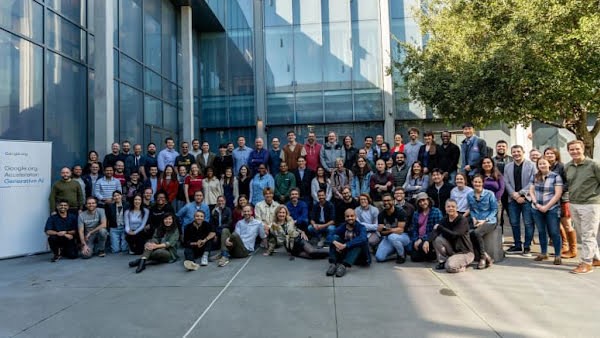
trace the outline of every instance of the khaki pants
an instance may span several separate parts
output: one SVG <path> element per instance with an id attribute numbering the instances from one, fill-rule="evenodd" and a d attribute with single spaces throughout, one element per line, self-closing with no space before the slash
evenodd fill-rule
<path id="1" fill-rule="evenodd" d="M 230 257 L 235 258 L 241 258 L 248 257 L 249 253 L 240 237 L 238 233 L 231 233 L 229 229 L 223 228 L 221 235 L 221 250 L 229 253 Z M 230 247 L 226 246 L 226 239 L 229 238 L 233 245 Z"/>
<path id="2" fill-rule="evenodd" d="M 171 259 L 170 251 L 165 248 L 161 248 L 161 249 L 152 250 L 148 250 L 144 249 L 144 251 L 141 257 L 148 260 L 151 260 L 162 263 L 168 263 Z M 147 242 L 150 242 L 158 244 L 159 243 L 155 240 L 151 240 Z"/>
<path id="3" fill-rule="evenodd" d="M 445 262 L 445 267 L 448 273 L 456 273 L 465 271 L 467 266 L 474 260 L 474 254 L 470 252 L 466 253 L 455 254 L 450 244 L 447 239 L 440 235 L 434 240 L 433 245 L 436 251 L 437 256 L 439 262 Z"/>
<path id="4" fill-rule="evenodd" d="M 583 263 L 592 264 L 594 259 L 600 259 L 599 245 L 600 239 L 598 236 L 598 232 L 600 221 L 600 204 L 575 204 L 571 203 L 570 205 L 571 217 L 581 237 L 582 243 L 582 248 L 581 259 Z"/>

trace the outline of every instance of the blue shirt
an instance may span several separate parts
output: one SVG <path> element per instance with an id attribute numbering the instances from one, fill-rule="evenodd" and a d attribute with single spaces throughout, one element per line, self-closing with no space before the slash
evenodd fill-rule
<path id="1" fill-rule="evenodd" d="M 478 220 L 484 220 L 489 223 L 497 223 L 497 201 L 495 197 L 494 193 L 489 190 L 484 189 L 481 194 L 479 200 L 475 200 L 475 194 L 474 190 L 467 195 L 467 199 L 469 206 L 470 212 L 470 216 Z"/>
<path id="2" fill-rule="evenodd" d="M 149 154 L 147 154 L 140 159 L 139 165 L 144 167 L 144 172 L 145 170 L 146 177 L 150 177 L 150 167 L 158 164 L 156 156 L 152 156 Z"/>
<path id="3" fill-rule="evenodd" d="M 182 224 L 186 225 L 192 223 L 194 220 L 194 215 L 196 211 L 200 210 L 205 213 L 205 221 L 208 222 L 210 221 L 210 212 L 209 208 L 205 203 L 201 203 L 199 207 L 195 201 L 187 204 L 181 209 L 177 212 L 176 216 L 182 220 Z"/>
<path id="4" fill-rule="evenodd" d="M 57 232 L 64 231 L 70 231 L 77 230 L 77 216 L 72 214 L 68 213 L 66 218 L 61 217 L 58 213 L 50 216 L 47 220 L 45 227 L 45 231 L 52 230 Z"/>
<path id="5" fill-rule="evenodd" d="M 286 204 L 286 206 L 290 212 L 290 216 L 298 223 L 296 224 L 308 224 L 308 209 L 307 204 L 303 201 L 298 199 L 298 203 L 295 207 L 291 201 Z"/>
<path id="6" fill-rule="evenodd" d="M 159 171 L 164 171 L 166 166 L 170 165 L 174 166 L 176 157 L 179 156 L 179 153 L 173 149 L 170 149 L 166 148 L 162 150 L 161 150 L 159 154 L 158 153 L 157 162 Z"/>
<path id="7" fill-rule="evenodd" d="M 274 189 L 275 185 L 273 177 L 269 174 L 265 174 L 265 175 L 261 177 L 260 174 L 256 174 L 250 183 L 250 202 L 254 205 L 263 200 L 264 200 L 263 189 L 267 187 L 270 187 Z"/>
<path id="8" fill-rule="evenodd" d="M 262 240 L 268 236 L 265 233 L 263 225 L 259 220 L 252 218 L 249 223 L 244 219 L 238 221 L 235 228 L 235 232 L 238 233 L 246 249 L 251 252 L 255 250 L 256 239 L 259 235 Z"/>
<path id="9" fill-rule="evenodd" d="M 246 147 L 242 148 L 238 147 L 233 150 L 232 155 L 234 163 L 234 176 L 237 176 L 242 165 L 246 165 L 251 152 L 254 151 L 250 148 L 245 146 Z"/>
<path id="10" fill-rule="evenodd" d="M 247 163 L 253 173 L 258 173 L 258 169 L 259 165 L 263 164 L 268 167 L 269 155 L 269 151 L 263 148 L 264 149 L 256 150 L 256 149 L 251 151 L 248 158 L 248 162 Z"/>
<path id="11" fill-rule="evenodd" d="M 279 172 L 279 166 L 282 160 L 281 159 L 281 149 L 277 150 L 270 150 L 269 153 L 269 157 L 268 161 L 269 165 L 269 171 L 274 178 Z"/>

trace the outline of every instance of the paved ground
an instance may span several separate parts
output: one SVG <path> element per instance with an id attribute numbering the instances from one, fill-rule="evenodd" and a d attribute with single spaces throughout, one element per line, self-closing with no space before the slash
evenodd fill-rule
<path id="1" fill-rule="evenodd" d="M 219 268 L 213 263 L 195 272 L 185 272 L 180 262 L 168 265 L 154 266 L 137 275 L 126 265 L 131 256 L 121 254 L 87 260 L 49 262 L 50 254 L 0 261 L 0 337 L 184 337 L 265 337 L 550 337 L 599 337 L 600 289 L 600 271 L 580 277 L 566 272 L 577 263 L 571 259 L 558 268 L 550 261 L 535 263 L 532 258 L 512 257 L 484 271 L 470 269 L 465 273 L 453 275 L 432 270 L 433 264 L 409 263 L 399 266 L 393 262 L 374 264 L 369 268 L 352 268 L 344 278 L 325 277 L 326 261 L 290 260 L 285 253 L 266 258 L 259 254 L 247 259 L 233 260 L 227 267 Z"/>

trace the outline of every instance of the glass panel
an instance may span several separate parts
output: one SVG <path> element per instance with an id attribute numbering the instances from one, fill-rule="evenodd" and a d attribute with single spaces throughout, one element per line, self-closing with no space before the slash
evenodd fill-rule
<path id="1" fill-rule="evenodd" d="M 143 96 L 141 92 L 121 83 L 120 86 L 120 136 L 119 141 L 129 140 L 132 143 L 136 143 L 142 141 L 143 131 L 142 127 L 143 125 Z"/>
<path id="2" fill-rule="evenodd" d="M 324 61 L 324 78 L 323 83 L 324 89 L 351 89 L 352 64 L 352 52 L 350 44 L 351 39 L 350 32 L 350 27 L 348 23 L 332 23 L 323 25 L 324 45 L 323 55 Z"/>
<path id="3" fill-rule="evenodd" d="M 162 127 L 163 123 L 162 101 L 154 98 L 150 96 L 146 95 L 144 99 L 144 122 L 147 124 L 151 124 L 155 126 Z"/>
<path id="4" fill-rule="evenodd" d="M 341 91 L 325 92 L 324 96 L 325 114 L 325 122 L 334 122 L 353 121 L 353 115 L 352 92 L 348 90 Z"/>
<path id="5" fill-rule="evenodd" d="M 294 14 L 293 23 L 296 25 L 300 24 L 302 25 L 304 24 L 321 23 L 321 0 L 294 0 Z"/>
<path id="6" fill-rule="evenodd" d="M 239 96 L 230 96 L 230 111 L 229 109 L 230 118 L 229 119 L 231 127 L 242 126 L 251 126 L 255 125 L 256 121 L 254 111 L 254 95 L 241 95 Z"/>
<path id="7" fill-rule="evenodd" d="M 132 59 L 128 57 L 121 53 L 120 58 L 120 80 L 138 88 L 142 88 L 143 75 L 142 72 L 142 65 Z"/>
<path id="8" fill-rule="evenodd" d="M 254 93 L 254 75 L 252 65 L 252 34 L 250 30 L 237 30 L 229 32 L 228 64 L 229 68 L 229 74 L 230 94 L 237 95 L 247 94 L 249 95 Z"/>
<path id="9" fill-rule="evenodd" d="M 145 73 L 144 83 L 145 81 L 144 89 L 149 93 L 157 97 L 162 97 L 162 79 L 159 75 L 146 68 Z"/>
<path id="10" fill-rule="evenodd" d="M 117 49 L 113 49 L 113 58 L 114 64 L 113 68 L 114 78 L 119 78 L 119 53 Z"/>
<path id="11" fill-rule="evenodd" d="M 163 74 L 169 79 L 174 82 L 176 81 L 177 71 L 176 64 L 177 60 L 176 31 L 176 16 L 174 7 L 170 1 L 163 1 L 162 4 L 162 68 Z"/>
<path id="12" fill-rule="evenodd" d="M 119 46 L 119 36 L 118 32 L 119 22 L 118 18 L 119 18 L 118 14 L 119 10 L 119 6 L 118 5 L 119 1 L 113 0 L 113 40 L 114 46 Z"/>
<path id="13" fill-rule="evenodd" d="M 292 14 L 293 12 L 292 0 L 269 0 L 264 3 L 265 18 L 264 19 L 265 23 L 265 27 L 287 25 L 292 24 L 293 16 Z"/>
<path id="14" fill-rule="evenodd" d="M 88 63 L 91 68 L 95 68 L 95 38 L 92 34 L 88 34 Z"/>
<path id="15" fill-rule="evenodd" d="M 88 112 L 87 110 L 88 121 L 87 130 L 88 140 L 94 140 L 95 136 L 95 125 L 94 116 L 95 110 L 94 103 L 95 105 L 94 96 L 94 89 L 95 75 L 94 71 L 90 69 L 88 72 L 88 81 L 87 85 L 88 103 Z"/>
<path id="16" fill-rule="evenodd" d="M 169 129 L 176 132 L 178 127 L 177 120 L 178 122 L 177 110 L 175 107 L 164 103 L 163 108 L 163 121 L 164 127 L 165 129 Z"/>
<path id="17" fill-rule="evenodd" d="M 292 91 L 293 75 L 293 49 L 292 26 L 287 27 L 265 28 L 265 46 L 266 68 L 265 72 L 266 80 L 266 88 L 267 92 L 288 92 Z"/>
<path id="18" fill-rule="evenodd" d="M 296 123 L 323 123 L 323 97 L 322 92 L 309 92 L 305 93 L 296 93 Z"/>
<path id="19" fill-rule="evenodd" d="M 45 23 L 46 23 L 46 43 L 48 47 L 64 53 L 67 55 L 79 60 L 85 61 L 86 54 L 86 50 L 85 46 L 86 36 L 85 32 L 73 24 L 62 18 L 50 11 L 47 11 Z"/>
<path id="20" fill-rule="evenodd" d="M 79 24 L 85 27 L 86 21 L 86 11 L 85 0 L 47 0 L 46 2 L 48 5 L 59 13 Z"/>
<path id="21" fill-rule="evenodd" d="M 130 56 L 138 60 L 142 60 L 142 43 L 143 39 L 142 34 L 142 0 L 120 0 L 119 14 L 119 38 L 121 50 Z"/>
<path id="22" fill-rule="evenodd" d="M 226 53 L 226 41 L 224 33 L 208 33 L 200 35 L 200 40 L 199 50 L 200 56 L 200 76 L 202 95 L 211 96 L 226 95 L 227 70 Z"/>
<path id="23" fill-rule="evenodd" d="M 350 0 L 351 8 L 352 21 L 363 20 L 375 20 L 379 18 L 379 14 L 378 1 L 368 0 Z M 401 1 L 395 0 L 399 2 Z"/>
<path id="24" fill-rule="evenodd" d="M 162 48 L 161 39 L 162 35 L 161 28 L 161 0 L 145 0 L 144 5 L 144 63 L 149 67 L 161 73 L 161 54 Z"/>
<path id="25" fill-rule="evenodd" d="M 253 28 L 253 0 L 227 0 L 227 25 L 229 29 L 249 28 Z"/>
<path id="26" fill-rule="evenodd" d="M 322 23 L 331 22 L 348 22 L 350 19 L 350 1 L 346 0 L 322 0 Z M 390 0 L 393 1 L 399 1 L 397 0 Z"/>
<path id="27" fill-rule="evenodd" d="M 13 139 L 43 140 L 43 52 L 42 48 L 0 29 L 0 138 Z"/>
<path id="28" fill-rule="evenodd" d="M 203 128 L 212 127 L 228 127 L 227 103 L 227 99 L 225 97 L 219 96 L 217 97 L 202 97 L 201 114 L 200 118 L 201 120 L 200 124 Z"/>
<path id="29" fill-rule="evenodd" d="M 414 17 L 413 9 L 420 8 L 420 0 L 390 0 L 390 15 L 392 19 L 402 18 L 409 17 Z"/>
<path id="30" fill-rule="evenodd" d="M 43 7 L 32 0 L 4 0 L 0 2 L 0 27 L 3 27 L 10 31 L 29 37 L 37 42 L 42 42 L 43 34 Z"/>
<path id="31" fill-rule="evenodd" d="M 88 22 L 87 24 L 88 32 L 93 33 L 94 33 L 95 29 L 94 18 L 95 18 L 94 3 L 95 0 L 87 0 L 87 16 Z"/>
<path id="32" fill-rule="evenodd" d="M 114 140 L 118 140 L 119 139 L 120 131 L 120 116 L 119 105 L 120 99 L 119 101 L 120 96 L 119 89 L 119 83 L 118 81 L 114 81 Z"/>
<path id="33" fill-rule="evenodd" d="M 301 91 L 309 91 L 320 90 L 322 86 L 322 36 L 320 23 L 308 25 L 294 26 L 294 48 L 295 76 L 296 90 Z"/>
<path id="34" fill-rule="evenodd" d="M 383 119 L 382 91 L 378 89 L 370 89 L 368 90 L 354 90 L 354 97 L 355 121 L 366 121 L 379 120 Z"/>
<path id="35" fill-rule="evenodd" d="M 192 47 L 193 67 L 193 95 L 196 96 L 200 95 L 199 90 L 199 55 L 198 51 L 199 51 L 198 47 L 199 47 L 198 33 L 194 30 L 193 35 Z"/>
<path id="36" fill-rule="evenodd" d="M 294 93 L 278 93 L 276 94 L 267 94 L 267 122 L 269 125 L 274 124 L 294 124 Z"/>
<path id="37" fill-rule="evenodd" d="M 172 104 L 175 105 L 177 104 L 177 86 L 174 84 L 168 81 L 163 79 L 163 99 Z"/>
<path id="38" fill-rule="evenodd" d="M 44 116 L 45 140 L 53 141 L 53 152 L 52 156 L 53 172 L 58 172 L 62 166 L 85 162 L 87 148 L 87 71 L 85 67 L 68 59 L 46 50 L 45 60 L 46 110 Z"/>
<path id="39" fill-rule="evenodd" d="M 353 82 L 354 88 L 377 88 L 381 87 L 382 70 L 380 62 L 380 44 L 379 33 L 379 25 L 377 21 L 360 21 L 352 23 L 353 66 Z"/>

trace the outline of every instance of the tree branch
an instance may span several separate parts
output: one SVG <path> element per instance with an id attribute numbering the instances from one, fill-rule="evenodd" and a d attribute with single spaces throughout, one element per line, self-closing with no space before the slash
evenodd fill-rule
<path id="1" fill-rule="evenodd" d="M 597 118 L 595 123 L 594 126 L 590 132 L 590 133 L 594 139 L 597 136 L 600 131 L 600 114 Z"/>
<path id="2" fill-rule="evenodd" d="M 538 118 L 539 121 L 545 124 L 559 128 L 569 129 L 570 130 L 567 125 L 563 122 L 564 123 L 559 123 L 554 121 L 542 119 Z"/>

